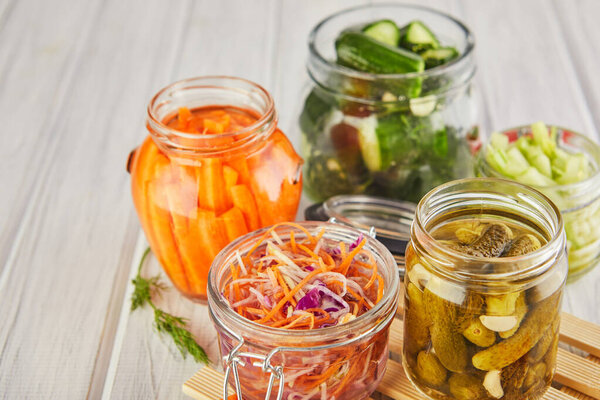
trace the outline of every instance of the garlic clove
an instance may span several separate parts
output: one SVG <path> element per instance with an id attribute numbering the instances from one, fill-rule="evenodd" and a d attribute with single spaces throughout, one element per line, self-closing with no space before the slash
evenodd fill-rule
<path id="1" fill-rule="evenodd" d="M 418 263 L 413 266 L 408 273 L 408 278 L 409 276 L 410 281 L 422 290 L 426 286 L 432 275 L 424 266 Z"/>
<path id="2" fill-rule="evenodd" d="M 501 383 L 501 370 L 493 370 L 488 372 L 485 376 L 483 381 L 483 385 L 487 392 L 494 398 L 499 399 L 504 396 L 504 392 Z"/>
<path id="3" fill-rule="evenodd" d="M 497 316 L 481 315 L 479 318 L 482 324 L 487 328 L 495 332 L 501 332 L 508 331 L 514 328 L 518 322 L 518 318 L 514 315 L 504 316 Z"/>

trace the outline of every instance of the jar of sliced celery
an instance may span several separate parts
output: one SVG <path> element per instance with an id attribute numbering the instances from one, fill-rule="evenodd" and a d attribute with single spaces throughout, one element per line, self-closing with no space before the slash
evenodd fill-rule
<path id="1" fill-rule="evenodd" d="M 567 272 L 567 264 L 562 216 L 554 204 L 540 192 L 519 183 L 493 178 L 474 178 L 450 182 L 431 191 L 418 204 L 406 255 L 404 335 L 403 361 L 409 379 L 430 399 L 453 399 L 462 400 L 493 399 L 516 400 L 541 398 L 551 383 L 555 369 L 559 330 L 561 300 Z"/>
<path id="2" fill-rule="evenodd" d="M 600 263 L 600 146 L 581 134 L 555 126 L 546 127 L 543 123 L 539 122 L 529 126 L 523 126 L 492 134 L 490 141 L 481 152 L 477 168 L 479 176 L 504 177 L 535 187 L 549 197 L 559 208 L 563 216 L 567 238 L 567 247 L 569 262 L 569 282 L 574 281 Z"/>
<path id="3" fill-rule="evenodd" d="M 473 55 L 474 39 L 468 28 L 453 17 L 432 9 L 402 4 L 384 4 L 353 8 L 333 15 L 319 23 L 310 34 L 307 68 L 310 80 L 302 100 L 298 127 L 301 135 L 306 193 L 315 200 L 322 201 L 338 194 L 366 194 L 416 202 L 432 188 L 449 180 L 471 176 L 473 172 L 472 152 L 479 144 L 476 126 L 476 112 L 472 81 L 476 69 Z"/>

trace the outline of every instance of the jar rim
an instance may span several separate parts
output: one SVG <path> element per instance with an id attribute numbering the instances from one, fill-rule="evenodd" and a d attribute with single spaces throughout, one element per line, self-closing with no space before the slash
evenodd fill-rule
<path id="1" fill-rule="evenodd" d="M 308 42 L 310 55 L 315 57 L 318 62 L 330 69 L 348 77 L 369 81 L 373 81 L 379 79 L 408 79 L 432 77 L 446 73 L 461 63 L 472 54 L 475 44 L 475 40 L 474 36 L 467 26 L 462 22 L 454 17 L 444 12 L 428 7 L 414 4 L 402 3 L 381 3 L 374 5 L 364 5 L 348 8 L 337 12 L 321 20 L 310 32 Z M 326 59 L 318 50 L 315 41 L 320 29 L 328 23 L 337 18 L 353 12 L 365 9 L 371 9 L 384 8 L 391 7 L 401 9 L 410 9 L 424 11 L 444 18 L 450 21 L 460 28 L 464 34 L 466 46 L 464 51 L 455 59 L 442 65 L 420 72 L 415 72 L 399 74 L 379 74 L 353 70 Z M 473 74 L 469 76 L 472 78 Z"/>
<path id="2" fill-rule="evenodd" d="M 269 92 L 259 84 L 243 78 L 223 75 L 207 75 L 178 80 L 160 89 L 152 98 L 147 106 L 147 122 L 151 132 L 156 132 L 163 138 L 172 137 L 196 140 L 200 139 L 199 134 L 179 131 L 166 125 L 157 113 L 159 106 L 165 102 L 158 101 L 165 96 L 170 96 L 187 89 L 220 89 L 229 90 L 238 94 L 251 93 L 242 88 L 242 85 L 257 91 L 265 102 L 265 110 L 261 112 L 259 118 L 249 126 L 230 132 L 210 134 L 208 138 L 202 139 L 217 141 L 221 139 L 243 136 L 245 140 L 239 141 L 244 143 L 249 139 L 253 138 L 263 132 L 265 125 L 272 123 L 277 124 L 277 115 L 273 99 Z"/>
<path id="3" fill-rule="evenodd" d="M 565 132 L 585 142 L 586 147 L 580 150 L 586 154 L 586 157 L 592 157 L 597 167 L 588 178 L 577 182 L 566 184 L 559 184 L 548 186 L 532 186 L 537 189 L 548 190 L 571 190 L 600 188 L 600 145 L 595 142 L 585 135 L 573 130 L 557 125 L 551 124 L 547 124 L 547 128 L 555 128 L 561 132 Z M 487 161 L 485 157 L 487 153 L 487 146 L 483 146 L 479 156 L 479 163 L 498 175 L 493 177 L 506 178 L 493 168 Z M 521 132 L 526 131 L 531 132 L 531 125 L 520 125 L 514 127 L 505 129 L 497 132 L 504 134 L 513 131 Z M 590 154 L 586 151 L 587 147 L 593 149 L 596 155 Z"/>
<path id="4" fill-rule="evenodd" d="M 329 339 L 339 340 L 345 338 L 342 342 L 354 340 L 352 333 L 366 333 L 359 329 L 371 318 L 377 318 L 391 307 L 395 307 L 389 312 L 394 313 L 398 295 L 399 277 L 396 264 L 392 255 L 384 245 L 372 237 L 365 235 L 367 241 L 363 249 L 368 249 L 380 256 L 384 265 L 377 268 L 384 267 L 390 269 L 391 280 L 385 279 L 385 286 L 383 298 L 370 310 L 353 320 L 339 325 L 309 330 L 299 330 L 276 328 L 256 323 L 235 312 L 224 298 L 218 285 L 218 271 L 227 265 L 227 260 L 232 258 L 237 250 L 253 238 L 261 237 L 273 227 L 269 226 L 249 233 L 238 238 L 226 246 L 215 258 L 209 271 L 208 282 L 208 302 L 211 313 L 215 307 L 231 322 L 237 324 L 247 330 L 265 335 L 271 335 L 293 340 L 302 338 L 305 345 L 311 341 L 321 341 Z M 309 229 L 317 228 L 336 229 L 356 237 L 362 233 L 354 228 L 341 225 L 318 221 L 303 221 L 295 223 Z M 385 315 L 381 315 L 381 320 L 375 319 L 373 325 L 367 331 L 379 328 L 382 323 L 386 321 Z M 348 333 L 348 335 L 339 334 L 341 330 Z M 328 237 L 327 229 L 322 237 Z M 225 324 L 220 319 L 219 324 Z M 286 224 L 285 223 L 274 225 L 275 226 Z M 224 325 L 231 329 L 230 325 Z"/>
<path id="5" fill-rule="evenodd" d="M 512 271 L 508 268 L 502 269 L 498 272 L 489 273 L 473 272 L 458 268 L 453 271 L 455 275 L 467 279 L 471 279 L 481 282 L 504 281 L 511 278 L 523 280 L 538 277 L 551 268 L 554 263 L 540 263 L 534 261 L 544 259 L 543 255 L 548 253 L 557 254 L 564 250 L 566 241 L 562 216 L 559 209 L 546 195 L 534 188 L 508 179 L 491 177 L 484 178 L 467 178 L 448 182 L 435 188 L 425 195 L 418 204 L 412 229 L 411 240 L 416 236 L 414 230 L 418 229 L 421 234 L 425 236 L 427 243 L 435 252 L 471 263 L 483 264 L 492 262 L 496 265 L 509 266 L 518 263 L 523 264 L 531 262 L 529 267 Z M 553 225 L 554 231 L 552 237 L 538 249 L 532 252 L 522 255 L 507 257 L 495 257 L 491 258 L 471 255 L 453 249 L 440 243 L 431 234 L 423 222 L 423 207 L 438 195 L 452 187 L 477 182 L 484 184 L 498 184 L 512 186 L 519 189 L 523 194 L 536 199 L 539 206 L 544 206 L 554 217 Z M 436 264 L 434 268 L 439 269 L 444 268 Z"/>

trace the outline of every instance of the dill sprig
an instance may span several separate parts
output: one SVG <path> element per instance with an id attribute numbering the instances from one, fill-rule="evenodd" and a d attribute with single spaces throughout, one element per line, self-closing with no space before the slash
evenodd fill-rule
<path id="1" fill-rule="evenodd" d="M 187 329 L 187 319 L 170 314 L 156 307 L 152 300 L 152 296 L 160 296 L 162 291 L 167 289 L 166 285 L 160 281 L 160 276 L 156 276 L 149 278 L 143 278 L 141 272 L 145 261 L 151 249 L 147 247 L 139 263 L 137 275 L 132 281 L 134 287 L 134 291 L 131 298 L 131 312 L 149 303 L 154 312 L 155 329 L 162 334 L 168 334 L 172 339 L 184 359 L 189 354 L 193 357 L 196 362 L 207 364 L 210 362 L 204 350 L 198 345 L 193 336 Z"/>

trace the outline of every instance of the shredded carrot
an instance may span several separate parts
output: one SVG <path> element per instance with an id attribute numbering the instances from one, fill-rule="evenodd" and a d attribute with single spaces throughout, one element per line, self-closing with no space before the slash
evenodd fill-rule
<path id="1" fill-rule="evenodd" d="M 290 234 L 290 243 L 293 254 L 297 252 L 297 248 L 295 240 L 295 236 L 293 231 L 291 231 Z"/>
<path id="2" fill-rule="evenodd" d="M 340 265 L 339 270 L 340 270 L 342 274 L 346 275 L 348 269 L 354 258 L 360 251 L 365 244 L 367 240 L 363 239 L 356 248 L 351 251 L 346 257 Z"/>
<path id="3" fill-rule="evenodd" d="M 373 271 L 369 280 L 365 286 L 365 290 L 371 287 L 374 283 L 377 277 L 377 264 L 370 253 L 366 253 L 369 259 L 371 268 Z"/>
<path id="4" fill-rule="evenodd" d="M 230 264 L 230 269 L 232 274 L 232 278 L 234 281 L 238 279 L 238 276 L 237 269 L 233 263 Z M 234 289 L 236 298 L 236 301 L 239 301 L 241 298 L 239 284 L 235 283 L 234 285 Z"/>
<path id="5" fill-rule="evenodd" d="M 360 317 L 383 297 L 384 281 L 379 273 L 375 258 L 365 247 L 367 240 L 363 238 L 358 245 L 328 239 L 324 228 L 314 235 L 301 225 L 290 223 L 274 226 L 261 235 L 246 254 L 239 255 L 243 265 L 232 264 L 230 268 L 233 285 L 227 285 L 224 290 L 225 298 L 232 302 L 240 302 L 241 306 L 235 308 L 238 313 L 254 322 L 276 328 L 287 329 L 316 329 L 349 321 L 348 316 Z M 284 225 L 287 230 L 280 230 Z"/>
<path id="6" fill-rule="evenodd" d="M 275 268 L 274 271 L 275 271 L 275 275 L 280 285 L 283 289 L 286 296 L 288 295 L 290 291 L 280 272 L 279 273 L 279 269 Z M 296 301 L 294 297 L 293 298 L 292 296 L 291 301 L 294 306 L 296 306 Z"/>

